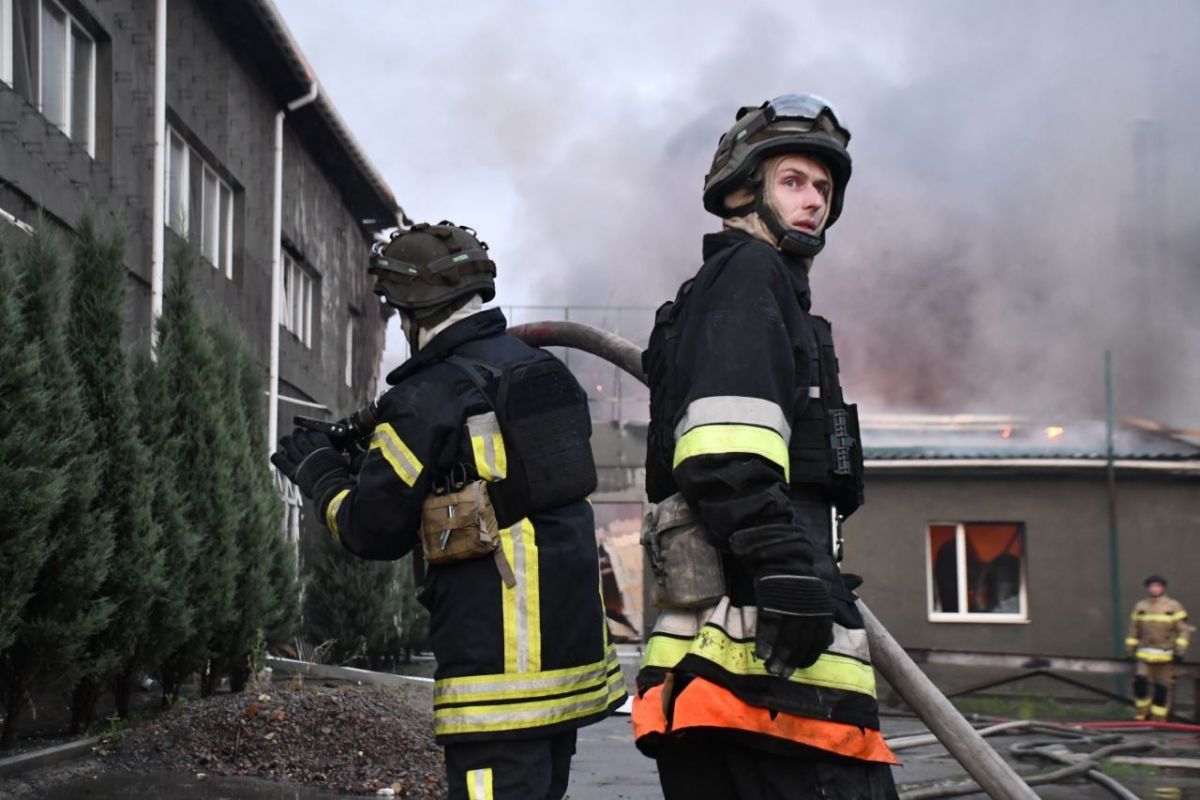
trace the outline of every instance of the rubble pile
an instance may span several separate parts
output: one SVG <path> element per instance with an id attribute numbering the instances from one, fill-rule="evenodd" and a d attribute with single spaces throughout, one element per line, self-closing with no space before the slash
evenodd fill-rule
<path id="1" fill-rule="evenodd" d="M 335 791 L 361 793 L 392 789 L 396 798 L 442 798 L 446 793 L 442 753 L 433 740 L 431 712 L 411 706 L 399 691 L 375 687 L 340 686 L 336 688 L 308 686 L 214 696 L 191 703 L 114 736 L 97 751 L 112 767 L 134 771 L 179 770 L 215 775 L 253 776 L 308 784 Z"/>

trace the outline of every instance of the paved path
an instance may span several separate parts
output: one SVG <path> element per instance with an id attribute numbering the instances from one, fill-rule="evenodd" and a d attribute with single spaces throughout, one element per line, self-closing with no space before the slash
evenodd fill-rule
<path id="1" fill-rule="evenodd" d="M 614 716 L 579 731 L 576 755 L 572 763 L 572 772 L 566 800 L 659 800 L 662 796 L 654 761 L 642 755 L 634 746 L 629 716 Z"/>

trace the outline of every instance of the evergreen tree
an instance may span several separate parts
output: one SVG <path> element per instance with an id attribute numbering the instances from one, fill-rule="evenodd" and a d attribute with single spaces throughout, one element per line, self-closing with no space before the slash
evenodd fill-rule
<path id="1" fill-rule="evenodd" d="M 195 667 L 185 646 L 195 638 L 194 613 L 192 602 L 196 564 L 200 546 L 199 533 L 187 520 L 180 484 L 182 443 L 172 432 L 174 401 L 167 394 L 162 372 L 151 360 L 146 350 L 135 354 L 133 369 L 139 410 L 139 431 L 147 449 L 149 469 L 146 480 L 152 496 L 152 516 L 160 530 L 157 550 L 164 567 L 164 581 L 150 614 L 150 635 L 157 643 L 157 671 L 162 684 L 164 706 L 179 695 L 183 679 Z"/>
<path id="2" fill-rule="evenodd" d="M 176 481 L 181 491 L 185 517 L 199 534 L 199 550 L 189 575 L 194 609 L 192 638 L 177 651 L 172 672 L 179 678 L 194 670 L 203 671 L 202 694 L 210 694 L 216 687 L 217 673 L 209 667 L 222 649 L 219 637 L 230 628 L 233 619 L 238 561 L 237 543 L 238 499 L 233 492 L 234 446 L 227 418 L 227 398 L 222 396 L 222 384 L 217 353 L 203 323 L 191 289 L 190 273 L 194 265 L 194 253 L 184 247 L 176 257 L 176 268 L 165 293 L 163 323 L 160 329 L 159 355 L 164 391 L 172 406 L 170 435 L 179 444 Z"/>
<path id="3" fill-rule="evenodd" d="M 7 713 L 2 741 L 9 742 L 14 735 L 24 696 L 38 684 L 71 686 L 96 669 L 94 655 L 87 649 L 112 616 L 112 602 L 98 594 L 108 572 L 113 548 L 112 517 L 94 506 L 99 487 L 100 463 L 95 456 L 96 434 L 91 417 L 86 412 L 78 378 L 68 354 L 66 336 L 67 283 L 59 252 L 43 225 L 22 252 L 19 262 L 21 304 L 25 335 L 43 348 L 42 377 L 52 400 L 48 415 L 41 421 L 41 437 L 52 459 L 51 466 L 65 478 L 64 501 L 44 532 L 51 552 L 41 569 L 14 641 L 0 657 L 0 673 Z"/>
<path id="4" fill-rule="evenodd" d="M 410 554 L 398 562 L 397 573 L 399 587 L 398 591 L 399 611 L 399 644 L 404 653 L 404 663 L 409 663 L 414 652 L 418 650 L 430 649 L 430 634 L 429 630 L 430 620 L 428 610 L 417 600 L 417 589 L 412 571 L 412 555 Z"/>
<path id="5" fill-rule="evenodd" d="M 258 518 L 263 522 L 268 553 L 270 590 L 266 614 L 262 625 L 266 644 L 288 643 L 294 637 L 299 618 L 299 588 L 296 575 L 295 551 L 285 532 L 285 509 L 267 456 L 264 387 L 266 377 L 262 368 L 246 348 L 241 349 L 242 360 L 240 396 L 245 409 L 250 453 L 261 468 L 250 471 L 253 481 L 252 491 L 260 510 Z"/>
<path id="6" fill-rule="evenodd" d="M 277 535 L 282 515 L 281 503 L 271 484 L 271 474 L 265 448 L 261 447 L 261 435 L 250 429 L 250 402 L 257 408 L 262 395 L 246 398 L 243 373 L 254 367 L 243 342 L 229 323 L 213 327 L 210 334 L 219 357 L 219 368 L 222 378 L 222 394 L 226 399 L 226 418 L 234 454 L 233 465 L 234 496 L 239 499 L 235 509 L 238 553 L 235 606 L 237 611 L 228 628 L 218 639 L 224 646 L 221 652 L 221 664 L 228 673 L 233 691 L 244 688 L 250 669 L 258 654 L 253 651 L 262 644 L 273 598 L 271 582 L 271 538 Z"/>
<path id="7" fill-rule="evenodd" d="M 373 562 L 360 559 L 350 554 L 323 528 L 307 539 L 305 550 L 305 590 L 303 600 L 303 629 L 306 640 L 318 644 L 331 641 L 330 660 L 335 663 L 352 663 L 359 666 L 377 667 L 394 660 L 399 650 L 398 617 L 400 613 L 398 562 Z"/>
<path id="8" fill-rule="evenodd" d="M 26 606 L 32 594 L 39 573 L 51 550 L 49 527 L 61 508 L 66 490 L 66 478 L 53 463 L 54 447 L 45 441 L 44 421 L 53 416 L 53 399 L 45 387 L 42 364 L 44 357 L 40 343 L 27 337 L 20 307 L 19 278 L 14 264 L 0 247 L 0 484 L 4 493 L 4 513 L 0 515 L 0 625 L 0 654 L 6 653 L 13 644 Z M 5 697 L 13 696 L 4 685 L 0 685 Z"/>
<path id="9" fill-rule="evenodd" d="M 114 527 L 116 555 L 101 592 L 116 603 L 114 615 L 92 644 L 96 670 L 77 684 L 73 699 L 73 728 L 77 730 L 91 725 L 95 703 L 106 677 L 113 690 L 118 715 L 128 717 L 132 681 L 140 671 L 158 662 L 161 640 L 151 628 L 153 607 L 164 590 L 164 565 L 159 543 L 159 527 L 152 514 L 153 487 L 149 476 L 149 456 L 133 423 L 138 414 L 127 356 L 122 344 L 126 271 L 123 259 L 124 242 L 116 231 L 102 238 L 90 216 L 81 221 L 74 245 L 74 270 L 68 338 L 71 354 L 83 388 L 83 400 L 89 418 L 107 422 L 97 426 L 96 464 L 100 469 L 100 492 L 92 512 L 95 517 L 120 521 Z"/>

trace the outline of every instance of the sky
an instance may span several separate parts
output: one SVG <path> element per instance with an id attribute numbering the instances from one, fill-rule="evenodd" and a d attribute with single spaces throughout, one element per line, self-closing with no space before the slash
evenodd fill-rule
<path id="1" fill-rule="evenodd" d="M 854 169 L 843 212 L 813 270 L 814 310 L 832 319 L 847 393 L 868 411 L 1014 413 L 1066 420 L 1103 413 L 1103 351 L 1113 349 L 1118 413 L 1200 428 L 1200 41 L 1200 3 L 1087 1 L 786 3 L 769 0 L 662 2 L 414 2 L 347 0 L 332 14 L 327 0 L 275 0 L 323 87 L 412 219 L 469 224 L 491 245 L 502 304 L 642 306 L 621 316 L 624 334 L 642 338 L 653 313 L 700 264 L 700 237 L 720 226 L 701 206 L 701 186 L 718 138 L 732 123 L 736 109 L 787 92 L 808 91 L 830 98 L 851 134 Z M 403 357 L 401 336 L 392 330 L 384 370 Z"/>

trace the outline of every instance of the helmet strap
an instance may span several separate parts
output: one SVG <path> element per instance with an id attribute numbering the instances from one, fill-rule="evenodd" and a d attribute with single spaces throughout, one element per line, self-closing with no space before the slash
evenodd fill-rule
<path id="1" fill-rule="evenodd" d="M 755 196 L 754 211 L 759 215 L 778 242 L 777 248 L 783 253 L 798 258 L 811 260 L 822 250 L 825 243 L 823 230 L 819 236 L 813 236 L 786 225 L 780 220 L 778 215 L 765 198 L 765 182 L 761 182 L 756 189 Z"/>

